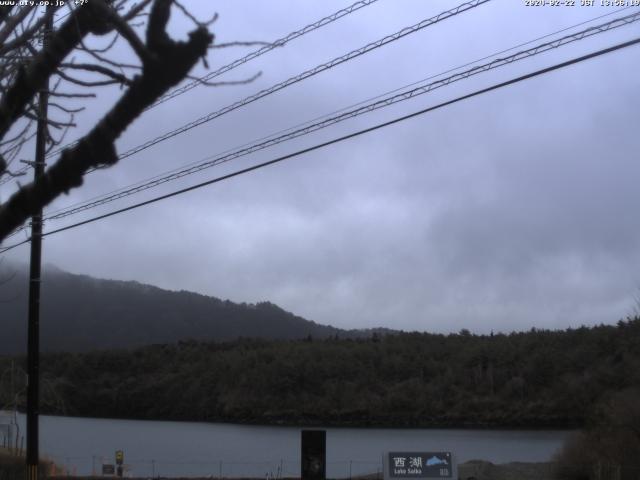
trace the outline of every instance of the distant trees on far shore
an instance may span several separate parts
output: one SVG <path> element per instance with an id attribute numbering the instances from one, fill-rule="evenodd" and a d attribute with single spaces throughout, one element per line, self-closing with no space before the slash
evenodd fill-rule
<path id="1" fill-rule="evenodd" d="M 495 335 L 404 333 L 365 339 L 317 339 L 309 337 L 296 341 L 240 340 L 222 343 L 183 342 L 132 349 L 44 355 L 42 363 L 49 387 L 44 390 L 43 413 L 100 417 L 291 424 L 484 427 L 585 427 L 612 394 L 640 387 L 640 318 L 635 317 L 611 326 L 585 327 L 561 331 L 533 330 L 527 332 Z M 0 397 L 7 391 L 7 375 L 0 380 Z M 10 357 L 0 357 L 0 372 L 9 365 Z"/>

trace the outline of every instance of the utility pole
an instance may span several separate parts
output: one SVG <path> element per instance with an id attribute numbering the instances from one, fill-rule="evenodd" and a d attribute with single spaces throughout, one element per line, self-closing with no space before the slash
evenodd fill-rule
<path id="1" fill-rule="evenodd" d="M 39 365 L 39 335 L 41 264 L 42 232 L 42 208 L 32 216 L 31 229 L 30 275 L 29 284 L 27 370 L 27 440 L 26 463 L 26 480 L 37 480 L 38 476 L 39 450 Z M 44 174 L 45 164 L 46 136 L 48 108 L 49 79 L 39 92 L 39 99 L 35 157 L 34 166 L 34 182 Z M 53 16 L 48 16 L 43 33 L 43 49 L 47 48 L 50 33 L 53 27 Z"/>

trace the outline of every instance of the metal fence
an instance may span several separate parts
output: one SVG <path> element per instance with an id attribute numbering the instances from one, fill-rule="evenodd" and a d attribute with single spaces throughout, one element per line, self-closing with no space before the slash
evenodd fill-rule
<path id="1" fill-rule="evenodd" d="M 159 459 L 128 459 L 123 466 L 123 477 L 128 478 L 163 479 L 170 478 L 207 478 L 212 480 L 247 479 L 276 480 L 295 479 L 300 477 L 300 462 L 282 459 L 275 461 L 232 461 L 214 460 L 206 462 L 171 461 Z M 610 463 L 601 463 L 586 465 L 562 465 L 551 463 L 516 462 L 507 464 L 494 464 L 482 461 L 470 461 L 458 464 L 458 478 L 462 480 L 633 480 L 640 479 L 640 467 Z M 102 466 L 114 462 L 111 457 L 107 458 L 96 455 L 92 457 L 75 457 L 53 458 L 43 461 L 40 471 L 42 478 L 67 478 L 114 477 L 114 475 L 102 475 Z M 382 480 L 383 472 L 382 462 L 360 460 L 327 461 L 327 479 Z M 0 462 L 0 480 L 25 480 L 24 457 L 13 456 L 13 462 Z"/>
<path id="2" fill-rule="evenodd" d="M 241 478 L 257 478 L 271 480 L 276 480 L 286 478 L 296 478 L 300 476 L 301 468 L 300 461 L 283 459 L 275 460 L 233 461 L 213 459 L 205 462 L 182 461 L 161 459 L 139 459 L 133 458 L 124 460 L 123 471 L 125 477 L 163 478 L 190 477 L 198 477 L 216 479 Z M 86 457 L 58 457 L 50 458 L 51 463 L 50 476 L 101 476 L 103 465 L 113 465 L 113 459 L 97 455 L 90 458 Z M 346 479 L 367 476 L 373 479 L 382 479 L 382 465 L 380 461 L 351 460 L 331 461 L 326 462 L 327 477 Z"/>

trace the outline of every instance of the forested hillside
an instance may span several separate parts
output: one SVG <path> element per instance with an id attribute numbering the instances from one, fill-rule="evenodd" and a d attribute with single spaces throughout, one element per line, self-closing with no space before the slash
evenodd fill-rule
<path id="1" fill-rule="evenodd" d="M 156 345 L 129 351 L 108 351 L 80 354 L 48 354 L 43 359 L 44 412 L 103 417 L 271 423 L 365 425 L 564 427 L 581 426 L 595 404 L 606 396 L 640 384 L 640 318 L 611 325 L 560 331 L 532 331 L 507 335 L 477 336 L 465 332 L 449 335 L 410 333 L 356 340 L 335 338 L 322 340 L 290 341 L 243 340 L 230 343 L 183 342 L 170 345 Z M 0 359 L 0 372 L 8 369 L 10 358 Z M 7 392 L 6 374 L 0 392 Z"/>
<path id="2" fill-rule="evenodd" d="M 97 279 L 89 276 L 72 274 L 50 267 L 43 275 L 40 325 L 43 351 L 85 351 L 96 349 L 117 348 L 174 342 L 187 339 L 226 341 L 244 337 L 275 339 L 299 339 L 307 336 L 326 337 L 339 334 L 343 337 L 372 335 L 366 331 L 347 331 L 313 322 L 293 314 L 267 301 L 254 304 L 238 303 L 186 291 L 170 291 L 132 281 L 120 281 Z M 12 277 L 8 271 L 2 277 L 11 279 L 0 283 L 0 354 L 18 354 L 26 351 L 28 281 L 24 269 L 14 269 L 17 274 Z"/>

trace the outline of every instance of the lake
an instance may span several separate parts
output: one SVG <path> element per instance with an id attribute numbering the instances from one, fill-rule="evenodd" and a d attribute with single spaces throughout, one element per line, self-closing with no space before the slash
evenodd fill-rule
<path id="1" fill-rule="evenodd" d="M 269 475 L 300 476 L 300 428 L 157 421 L 114 420 L 106 419 L 40 416 L 40 453 L 68 469 L 70 474 L 89 474 L 100 471 L 102 463 L 114 463 L 115 450 L 124 450 L 124 461 L 130 476 L 214 476 L 237 477 L 241 476 L 262 477 Z M 560 447 L 570 431 L 467 430 L 463 429 L 419 429 L 327 428 L 327 477 L 337 478 L 380 471 L 383 453 L 389 451 L 452 451 L 459 463 L 472 459 L 482 459 L 497 463 L 516 461 L 536 462 L 549 460 Z M 20 433 L 26 432 L 26 416 L 19 415 Z"/>

